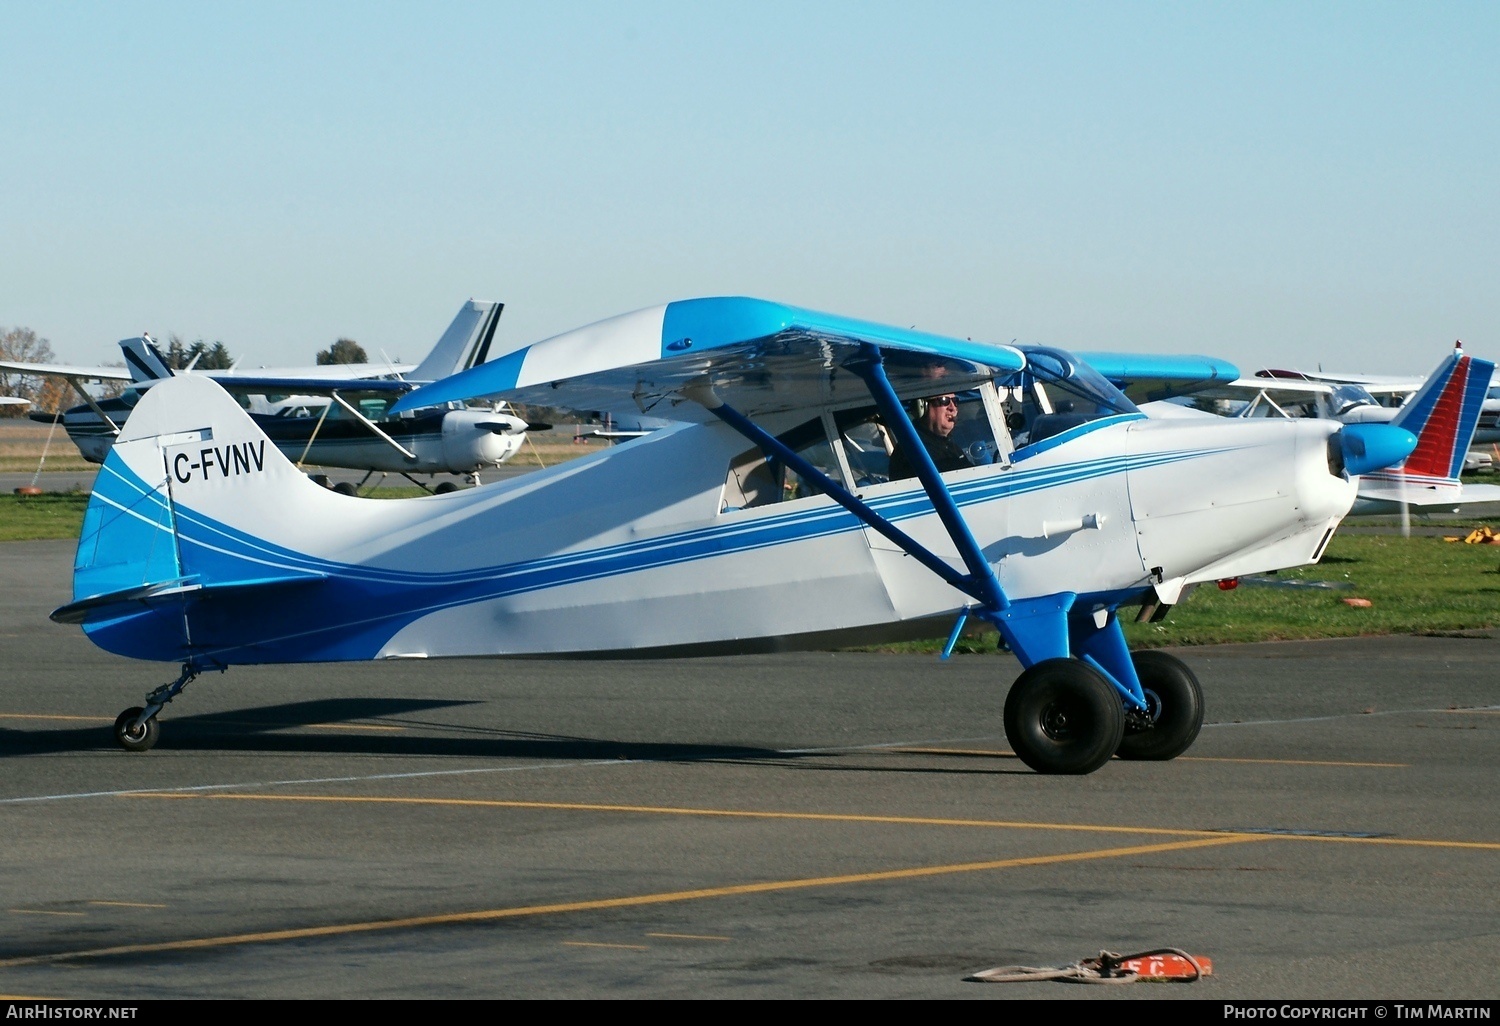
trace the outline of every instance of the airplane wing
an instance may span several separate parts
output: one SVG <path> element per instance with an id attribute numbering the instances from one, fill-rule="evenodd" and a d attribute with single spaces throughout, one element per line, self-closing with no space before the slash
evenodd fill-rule
<path id="1" fill-rule="evenodd" d="M 1233 381 L 1239 377 L 1239 370 L 1231 363 L 1211 357 L 1194 355 L 1172 356 L 1149 354 L 1078 352 L 1078 356 L 1109 380 L 1137 405 L 1198 393 L 1213 386 Z"/>
<path id="2" fill-rule="evenodd" d="M 675 302 L 616 317 L 539 342 L 410 393 L 396 403 L 391 412 L 482 396 L 503 396 L 516 402 L 576 409 L 621 409 L 628 399 L 641 413 L 681 421 L 704 421 L 713 415 L 681 396 L 684 387 L 710 385 L 723 400 L 748 415 L 815 406 L 869 395 L 863 381 L 847 366 L 867 356 L 866 346 L 876 346 L 884 353 L 886 374 L 901 395 L 921 395 L 970 387 L 1000 371 L 1021 370 L 1026 356 L 1012 347 L 945 337 L 741 297 L 723 297 Z"/>
<path id="3" fill-rule="evenodd" d="M 247 374 L 225 378 L 205 374 L 231 394 L 286 394 L 316 396 L 325 396 L 335 391 L 345 394 L 357 393 L 399 395 L 409 392 L 417 386 L 410 382 L 381 378 L 364 378 L 342 379 L 287 377 L 263 377 Z"/>
<path id="4" fill-rule="evenodd" d="M 131 382 L 132 378 L 130 371 L 124 367 L 82 367 L 63 365 L 22 363 L 18 362 L 0 361 L 0 371 L 39 376 L 55 376 L 82 380 Z"/>
<path id="5" fill-rule="evenodd" d="M 1333 395 L 1336 386 L 1328 383 L 1298 379 L 1270 379 L 1255 377 L 1245 377 L 1206 385 L 1192 392 L 1192 401 L 1201 408 L 1210 409 L 1221 415 L 1243 417 L 1278 417 L 1295 418 L 1320 416 L 1326 397 Z"/>

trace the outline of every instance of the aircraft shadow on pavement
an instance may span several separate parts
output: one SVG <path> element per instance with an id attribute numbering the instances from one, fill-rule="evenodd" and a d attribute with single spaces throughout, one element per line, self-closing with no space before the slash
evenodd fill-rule
<path id="1" fill-rule="evenodd" d="M 972 757 L 979 753 L 834 751 L 807 750 L 795 752 L 741 745 L 629 741 L 518 731 L 452 721 L 431 714 L 477 703 L 468 701 L 389 698 L 342 698 L 304 701 L 241 710 L 174 717 L 163 720 L 158 751 L 427 756 L 574 761 L 621 760 L 658 761 L 707 761 L 753 765 L 804 763 L 800 768 L 822 771 L 962 775 L 1031 772 L 1007 755 L 985 753 L 982 761 Z M 0 758 L 91 751 L 118 752 L 109 724 L 59 729 L 19 729 L 0 727 Z M 914 755 L 922 757 L 922 765 L 899 764 Z"/>
<path id="2" fill-rule="evenodd" d="M 421 715 L 478 702 L 374 698 L 312 700 L 244 710 L 165 718 L 157 751 L 245 751 L 320 754 L 446 756 L 559 760 L 785 760 L 794 756 L 765 748 L 709 744 L 638 742 L 511 731 L 426 718 Z M 61 729 L 0 729 L 0 757 L 117 749 L 109 725 Z"/>

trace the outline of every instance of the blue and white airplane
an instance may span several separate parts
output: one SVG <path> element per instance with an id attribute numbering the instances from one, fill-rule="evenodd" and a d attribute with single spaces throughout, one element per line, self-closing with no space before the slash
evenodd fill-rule
<path id="1" fill-rule="evenodd" d="M 1198 583 L 1316 562 L 1355 497 L 1352 477 L 1403 459 L 1415 443 L 1410 433 L 1386 424 L 1151 420 L 1093 368 L 1060 349 L 970 342 L 738 297 L 673 302 L 568 332 L 411 392 L 397 409 L 486 396 L 579 409 L 629 409 L 674 422 L 666 428 L 577 460 L 478 490 L 382 502 L 335 494 L 308 482 L 218 384 L 199 376 L 170 378 L 143 396 L 100 472 L 79 541 L 71 603 L 53 613 L 114 654 L 181 663 L 181 675 L 117 718 L 115 737 L 129 751 L 153 747 L 161 709 L 201 672 L 243 664 L 469 656 L 691 654 L 813 648 L 949 633 L 949 650 L 968 617 L 990 622 L 1025 668 L 1005 699 L 1004 728 L 1018 756 L 1039 772 L 1089 773 L 1112 758 L 1174 759 L 1195 740 L 1204 712 L 1199 684 L 1185 664 L 1161 652 L 1129 653 L 1119 617 L 1128 606 L 1157 618 Z M 940 470 L 909 410 L 914 403 L 949 419 L 963 465 Z M 1235 377 L 1234 367 L 1204 358 L 1180 358 L 1169 377 Z M 885 445 L 903 457 L 866 465 L 860 455 Z"/>

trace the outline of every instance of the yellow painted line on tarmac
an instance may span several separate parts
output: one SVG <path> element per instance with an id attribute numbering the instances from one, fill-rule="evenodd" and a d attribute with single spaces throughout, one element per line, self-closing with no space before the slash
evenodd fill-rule
<path id="1" fill-rule="evenodd" d="M 1256 758 L 1200 757 L 1179 756 L 1174 762 L 1206 762 L 1244 764 L 1287 765 L 1368 768 L 1410 768 L 1411 764 L 1395 762 L 1374 762 Z"/>
<path id="2" fill-rule="evenodd" d="M 855 874 L 761 882 L 621 897 L 349 923 L 60 952 L 0 960 L 0 968 L 67 962 L 83 959 L 174 952 L 418 928 L 488 922 L 523 917 L 651 906 L 678 902 L 735 897 L 809 889 L 917 879 L 971 872 L 1053 865 L 1267 841 L 1272 835 L 1223 834 L 1178 841 L 1041 856 L 870 872 Z"/>
<path id="3" fill-rule="evenodd" d="M 1490 715 L 1500 715 L 1500 709 L 1485 707 L 1487 708 L 1455 709 L 1441 710 L 1447 714 L 1467 714 Z"/>
<path id="4" fill-rule="evenodd" d="M 1491 851 L 1500 851 L 1500 842 L 1479 842 L 1381 837 L 1322 836 L 1317 835 L 1285 833 L 1287 834 L 1266 834 L 1281 840 L 1332 843 L 1349 843 L 1367 845 Z"/>
<path id="5" fill-rule="evenodd" d="M 17 908 L 11 908 L 8 911 L 14 914 L 25 915 L 34 915 L 68 917 L 85 917 L 88 913 L 80 912 L 48 910 Z"/>
<path id="6" fill-rule="evenodd" d="M 0 720 L 37 720 L 60 721 L 76 721 L 89 722 L 112 723 L 112 719 L 100 717 L 65 715 L 31 714 L 0 713 Z"/>
<path id="7" fill-rule="evenodd" d="M 136 908 L 161 909 L 170 907 L 165 904 L 131 902 L 100 900 L 90 900 L 87 904 L 98 906 Z"/>
<path id="8" fill-rule="evenodd" d="M 649 945 L 640 945 L 613 943 L 574 941 L 564 941 L 560 943 L 564 946 L 617 949 L 646 951 L 651 949 Z"/>
<path id="9" fill-rule="evenodd" d="M 1480 842 L 1372 837 L 1355 837 L 1267 832 L 1239 832 L 1208 829 L 1163 828 L 1132 825 L 1093 824 L 822 813 L 813 813 L 522 801 L 516 800 L 218 793 L 141 793 L 121 793 L 115 797 L 178 800 L 296 802 L 441 806 L 559 811 L 603 812 L 771 820 L 1056 831 L 1061 832 L 1129 834 L 1190 838 L 1251 838 L 1482 850 L 1500 850 L 1500 842 Z M 1368 764 L 1378 766 L 1403 764 Z"/>
<path id="10" fill-rule="evenodd" d="M 560 811 L 602 812 L 749 819 L 926 826 L 969 827 L 1000 829 L 1052 830 L 1091 833 L 1117 833 L 1185 837 L 1222 837 L 1221 831 L 1126 826 L 969 819 L 723 809 L 519 801 L 511 800 L 401 797 L 294 795 L 263 793 L 206 793 L 141 792 L 120 794 L 116 797 L 135 799 L 292 802 L 408 805 Z"/>
<path id="11" fill-rule="evenodd" d="M 648 932 L 645 936 L 657 938 L 725 942 L 731 942 L 734 938 L 725 936 L 705 935 L 695 935 L 659 932 Z"/>

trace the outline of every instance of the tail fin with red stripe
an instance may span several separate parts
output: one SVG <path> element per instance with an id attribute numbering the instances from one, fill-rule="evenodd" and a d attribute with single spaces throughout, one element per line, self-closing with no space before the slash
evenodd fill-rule
<path id="1" fill-rule="evenodd" d="M 1384 473 L 1391 476 L 1402 475 L 1412 484 L 1458 483 L 1466 453 L 1471 443 L 1494 368 L 1494 364 L 1464 355 L 1460 343 L 1453 352 L 1404 406 L 1392 423 L 1409 431 L 1418 437 L 1417 447 L 1403 464 Z"/>

